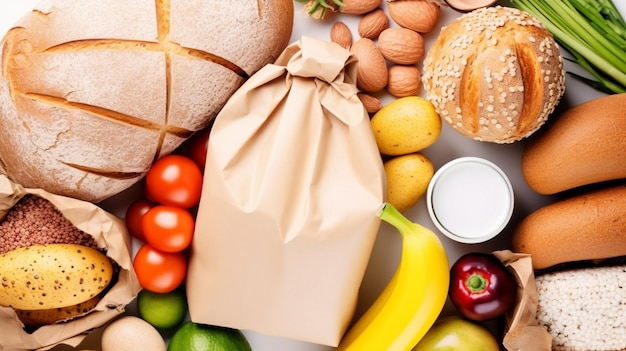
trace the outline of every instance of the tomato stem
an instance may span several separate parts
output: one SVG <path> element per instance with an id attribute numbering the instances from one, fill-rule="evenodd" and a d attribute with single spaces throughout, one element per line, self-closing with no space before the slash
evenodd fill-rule
<path id="1" fill-rule="evenodd" d="M 472 293 L 484 291 L 487 285 L 487 280 L 481 274 L 475 273 L 471 275 L 470 275 L 468 279 L 466 281 L 466 285 L 470 290 Z"/>

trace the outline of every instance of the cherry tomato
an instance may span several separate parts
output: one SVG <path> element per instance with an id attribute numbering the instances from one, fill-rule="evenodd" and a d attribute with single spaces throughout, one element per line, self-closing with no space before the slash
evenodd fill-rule
<path id="1" fill-rule="evenodd" d="M 189 155 L 192 160 L 199 166 L 201 170 L 204 170 L 205 165 L 206 161 L 206 156 L 208 149 L 209 137 L 210 129 L 206 129 L 196 132 L 191 138 L 189 144 Z"/>
<path id="2" fill-rule="evenodd" d="M 140 285 L 145 289 L 157 293 L 165 293 L 173 291 L 184 281 L 187 271 L 187 262 L 185 256 L 180 252 L 170 253 L 157 250 L 148 244 L 144 244 L 137 252 L 133 262 L 133 266 L 138 278 Z"/>
<path id="3" fill-rule="evenodd" d="M 129 233 L 138 239 L 144 242 L 146 241 L 142 226 L 142 219 L 144 214 L 150 209 L 156 205 L 154 203 L 145 199 L 136 200 L 127 208 L 125 216 L 125 222 Z"/>
<path id="4" fill-rule="evenodd" d="M 191 208 L 199 202 L 202 186 L 202 172 L 195 162 L 189 158 L 184 156 L 171 154 L 163 157 L 156 161 L 147 172 L 146 179 L 146 196 L 151 199 L 161 204 L 166 205 L 183 208 Z"/>
<path id="5" fill-rule="evenodd" d="M 194 218 L 188 210 L 176 207 L 163 205 L 158 205 L 148 210 L 144 215 L 142 219 L 142 226 L 146 241 L 156 249 L 167 252 L 176 252 L 181 251 L 188 247 L 191 242 L 193 235 L 195 223 Z"/>

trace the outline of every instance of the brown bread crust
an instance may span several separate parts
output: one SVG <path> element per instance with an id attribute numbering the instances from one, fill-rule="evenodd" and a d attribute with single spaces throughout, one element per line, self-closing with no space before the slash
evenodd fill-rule
<path id="1" fill-rule="evenodd" d="M 535 137 L 530 139 L 523 152 L 521 165 L 522 173 L 528 185 L 537 192 L 543 194 L 553 194 L 586 185 L 612 180 L 626 178 L 626 94 L 616 94 L 595 99 L 570 108 L 554 118 L 554 122 Z"/>
<path id="2" fill-rule="evenodd" d="M 141 179 L 154 160 L 171 152 L 196 131 L 207 127 L 229 97 L 247 78 L 264 65 L 274 61 L 289 42 L 293 23 L 293 0 L 247 0 L 232 2 L 212 0 L 108 1 L 84 0 L 53 0 L 43 2 L 7 33 L 2 44 L 2 74 L 0 78 L 0 164 L 0 171 L 22 186 L 42 188 L 50 192 L 96 202 L 118 193 Z"/>
<path id="3" fill-rule="evenodd" d="M 510 143 L 528 137 L 543 125 L 558 103 L 564 92 L 564 70 L 559 48 L 551 34 L 533 17 L 516 9 L 497 6 L 477 10 L 462 16 L 443 28 L 436 41 L 429 51 L 424 61 L 423 83 L 428 95 L 444 121 L 460 133 L 474 140 L 498 143 Z"/>
<path id="4" fill-rule="evenodd" d="M 534 269 L 544 269 L 563 263 L 588 260 L 611 258 L 626 255 L 626 210 L 626 185 L 618 185 L 575 196 L 544 206 L 529 215 L 519 223 L 512 236 L 512 249 L 516 252 L 531 254 Z"/>

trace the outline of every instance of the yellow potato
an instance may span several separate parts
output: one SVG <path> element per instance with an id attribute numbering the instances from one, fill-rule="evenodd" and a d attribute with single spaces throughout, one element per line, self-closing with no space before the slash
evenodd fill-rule
<path id="1" fill-rule="evenodd" d="M 0 305 L 22 310 L 37 310 L 71 306 L 88 300 L 99 294 L 112 281 L 113 269 L 112 264 L 109 258 L 97 250 L 84 246 L 72 244 L 50 244 L 48 245 L 35 245 L 10 251 L 0 256 Z"/>
<path id="2" fill-rule="evenodd" d="M 431 145 L 437 140 L 440 135 L 442 126 L 441 118 L 437 113 L 432 103 L 427 99 L 417 96 L 410 96 L 397 99 L 381 108 L 371 119 L 371 125 L 380 153 L 392 156 L 413 153 L 422 150 Z"/>
<path id="3" fill-rule="evenodd" d="M 14 310 L 24 325 L 31 326 L 41 326 L 55 323 L 61 321 L 67 320 L 84 314 L 94 309 L 97 304 L 101 299 L 99 295 L 91 299 L 72 306 L 38 310 Z"/>
<path id="4" fill-rule="evenodd" d="M 394 206 L 401 212 L 403 212 L 414 206 L 426 191 L 429 183 L 434 174 L 434 167 L 431 161 L 423 154 L 417 152 L 410 154 L 402 155 L 394 157 L 385 162 L 384 165 L 387 181 L 386 195 L 387 197 L 386 201 Z"/>

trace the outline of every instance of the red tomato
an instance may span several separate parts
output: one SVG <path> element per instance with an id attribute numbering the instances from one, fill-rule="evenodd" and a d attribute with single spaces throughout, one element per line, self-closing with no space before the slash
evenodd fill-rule
<path id="1" fill-rule="evenodd" d="M 208 149 L 209 137 L 210 129 L 206 129 L 196 132 L 191 138 L 189 144 L 189 154 L 191 159 L 199 166 L 201 170 L 204 170 L 205 165 L 206 161 L 206 156 Z"/>
<path id="2" fill-rule="evenodd" d="M 125 222 L 129 233 L 138 239 L 145 242 L 146 241 L 142 226 L 142 219 L 145 213 L 150 209 L 155 206 L 155 204 L 145 199 L 139 199 L 135 201 L 127 208 L 125 216 Z"/>
<path id="3" fill-rule="evenodd" d="M 161 204 L 166 205 L 183 208 L 191 208 L 199 202 L 202 186 L 202 172 L 195 162 L 189 158 L 184 156 L 171 154 L 163 157 L 156 161 L 147 172 L 146 179 L 146 196 L 151 199 Z"/>
<path id="4" fill-rule="evenodd" d="M 133 262 L 133 266 L 138 278 L 140 285 L 145 289 L 157 293 L 165 293 L 173 291 L 184 281 L 187 271 L 187 262 L 185 257 L 181 252 L 169 253 L 160 251 L 145 243 L 136 254 Z"/>
<path id="5" fill-rule="evenodd" d="M 163 205 L 158 205 L 147 211 L 143 217 L 142 222 L 142 226 L 146 241 L 156 249 L 167 252 L 176 252 L 181 251 L 188 247 L 191 242 L 193 236 L 195 221 L 192 215 L 188 210 L 176 207 Z"/>

